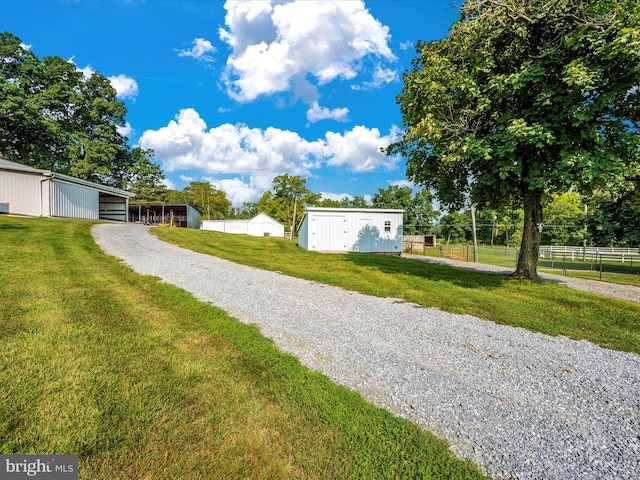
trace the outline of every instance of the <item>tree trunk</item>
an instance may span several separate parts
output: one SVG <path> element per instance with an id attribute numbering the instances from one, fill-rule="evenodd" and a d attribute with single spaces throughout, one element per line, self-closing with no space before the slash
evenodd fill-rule
<path id="1" fill-rule="evenodd" d="M 516 270 L 513 275 L 515 278 L 530 280 L 538 280 L 537 267 L 542 230 L 542 204 L 540 191 L 527 191 L 524 196 L 524 222 L 521 246 Z"/>

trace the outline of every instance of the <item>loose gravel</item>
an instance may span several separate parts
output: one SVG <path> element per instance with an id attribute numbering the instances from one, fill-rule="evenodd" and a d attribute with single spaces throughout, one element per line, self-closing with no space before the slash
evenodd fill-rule
<path id="1" fill-rule="evenodd" d="M 395 299 L 373 297 L 241 265 L 176 247 L 159 240 L 143 226 L 103 224 L 94 226 L 93 236 L 106 253 L 121 259 L 138 273 L 153 275 L 192 293 L 197 299 L 218 306 L 242 322 L 255 325 L 282 350 L 297 356 L 305 365 L 362 394 L 368 401 L 415 422 L 449 441 L 456 456 L 475 462 L 486 474 L 494 478 L 541 479 L 640 479 L 640 355 L 603 349 L 587 341 L 575 341 L 496 324 L 473 317 L 447 313 L 433 308 L 423 308 Z"/>

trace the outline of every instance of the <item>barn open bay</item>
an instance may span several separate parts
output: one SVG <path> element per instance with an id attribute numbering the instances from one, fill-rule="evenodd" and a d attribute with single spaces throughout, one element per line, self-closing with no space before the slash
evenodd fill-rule
<path id="1" fill-rule="evenodd" d="M 458 455 L 469 458 L 495 477 L 540 478 L 634 478 L 639 467 L 640 449 L 638 410 L 640 403 L 639 355 L 602 349 L 588 342 L 533 333 L 523 329 L 501 326 L 469 316 L 452 315 L 435 309 L 417 309 L 409 304 L 364 295 L 235 264 L 175 247 L 150 236 L 145 228 L 120 225 L 100 225 L 93 231 L 106 252 L 122 259 L 139 273 L 154 275 L 224 309 L 243 322 L 255 324 L 282 349 L 298 356 L 305 365 L 324 373 L 336 381 L 361 392 L 367 399 L 446 437 Z"/>

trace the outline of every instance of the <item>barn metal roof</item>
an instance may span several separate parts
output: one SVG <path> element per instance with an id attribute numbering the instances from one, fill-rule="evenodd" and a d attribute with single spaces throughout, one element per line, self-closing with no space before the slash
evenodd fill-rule
<path id="1" fill-rule="evenodd" d="M 111 187 L 80 179 L 48 170 L 38 169 L 22 164 L 10 161 L 0 158 L 0 170 L 9 171 L 22 172 L 30 174 L 37 174 L 46 177 L 55 178 L 64 181 L 92 188 L 102 193 L 107 193 L 116 196 L 130 198 L 136 196 L 131 192 L 127 192 L 127 191 Z"/>

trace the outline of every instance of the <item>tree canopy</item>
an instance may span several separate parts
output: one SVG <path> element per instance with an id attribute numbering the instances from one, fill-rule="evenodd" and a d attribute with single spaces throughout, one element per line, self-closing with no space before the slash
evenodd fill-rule
<path id="1" fill-rule="evenodd" d="M 116 91 L 105 77 L 95 71 L 88 79 L 71 63 L 54 56 L 40 59 L 23 46 L 19 38 L 6 31 L 0 34 L 0 152 L 7 159 L 35 167 L 52 170 L 79 178 L 124 189 L 131 175 L 131 168 L 146 152 L 132 150 L 127 144 L 127 138 L 118 131 L 125 123 L 126 107 L 116 97 Z"/>
<path id="2" fill-rule="evenodd" d="M 387 153 L 404 155 L 407 159 L 407 176 L 411 180 L 434 190 L 443 206 L 458 209 L 469 201 L 487 209 L 499 209 L 506 205 L 524 207 L 524 217 L 521 252 L 515 275 L 521 278 L 537 279 L 537 261 L 543 226 L 542 212 L 545 195 L 569 191 L 572 187 L 587 195 L 594 191 L 609 190 L 637 176 L 640 169 L 639 141 L 640 73 L 640 4 L 634 0 L 465 0 L 461 8 L 461 17 L 444 40 L 417 44 L 418 57 L 414 59 L 411 70 L 404 75 L 404 86 L 398 98 L 406 130 L 401 140 L 389 146 Z"/>
<path id="3" fill-rule="evenodd" d="M 207 181 L 198 182 L 196 181 L 189 184 L 182 192 L 184 201 L 190 204 L 202 212 L 204 217 L 210 220 L 212 219 L 217 220 L 228 218 L 230 213 L 232 204 L 227 197 L 226 192 L 217 189 Z"/>
<path id="4" fill-rule="evenodd" d="M 413 196 L 413 190 L 409 187 L 401 187 L 396 185 L 392 185 L 386 189 L 379 189 L 372 199 L 372 207 L 377 208 L 404 209 L 403 221 L 404 225 L 403 230 L 405 234 L 425 234 L 430 233 L 433 228 L 433 222 L 438 218 L 439 212 L 433 208 L 433 197 L 431 193 L 428 189 L 421 189 Z"/>
<path id="5" fill-rule="evenodd" d="M 306 180 L 302 177 L 286 174 L 275 177 L 272 183 L 272 189 L 265 192 L 257 203 L 258 209 L 278 221 L 284 224 L 286 228 L 296 228 L 302 217 L 305 206 L 313 206 L 320 200 L 321 196 L 312 192 L 306 185 Z"/>

